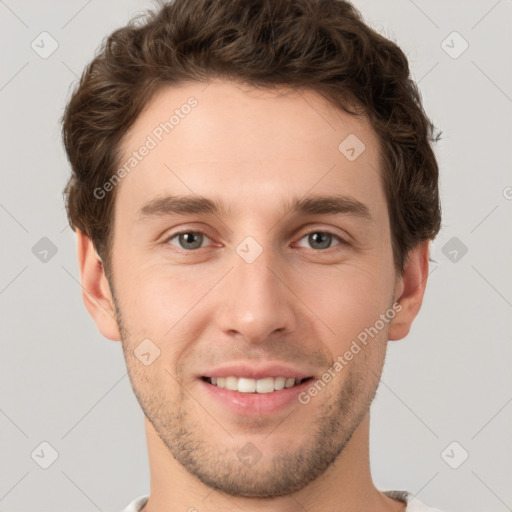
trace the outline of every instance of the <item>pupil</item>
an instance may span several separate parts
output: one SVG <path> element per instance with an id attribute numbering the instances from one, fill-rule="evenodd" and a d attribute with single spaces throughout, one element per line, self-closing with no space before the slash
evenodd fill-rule
<path id="1" fill-rule="evenodd" d="M 331 235 L 327 233 L 318 232 L 316 233 L 312 233 L 310 236 L 310 242 L 314 242 L 315 243 L 320 244 L 321 248 L 328 248 L 330 244 L 330 237 Z"/>
<path id="2" fill-rule="evenodd" d="M 198 233 L 194 233 L 190 232 L 188 233 L 182 233 L 180 236 L 180 242 L 182 242 L 182 246 L 186 245 L 185 249 L 190 249 L 199 248 L 201 245 L 202 239 L 202 235 Z M 194 238 L 198 238 L 198 241 L 194 242 Z"/>

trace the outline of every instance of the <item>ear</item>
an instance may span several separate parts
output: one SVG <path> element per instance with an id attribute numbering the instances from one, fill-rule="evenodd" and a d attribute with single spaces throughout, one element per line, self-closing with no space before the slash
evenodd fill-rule
<path id="1" fill-rule="evenodd" d="M 103 336 L 113 341 L 117 341 L 121 340 L 119 329 L 116 317 L 114 304 L 110 288 L 102 262 L 95 249 L 91 239 L 85 234 L 76 228 L 77 240 L 77 247 L 80 275 L 81 275 L 82 297 L 86 308 L 95 322 L 97 327 Z"/>
<path id="2" fill-rule="evenodd" d="M 397 277 L 395 288 L 395 301 L 399 303 L 401 308 L 391 321 L 388 333 L 388 340 L 398 340 L 404 338 L 409 332 L 414 319 L 419 312 L 423 299 L 427 281 L 429 265 L 429 240 L 419 244 L 411 250 L 406 261 L 403 273 Z"/>

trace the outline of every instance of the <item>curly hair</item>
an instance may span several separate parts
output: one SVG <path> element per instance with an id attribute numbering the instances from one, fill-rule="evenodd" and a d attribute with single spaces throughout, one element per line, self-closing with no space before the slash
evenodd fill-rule
<path id="1" fill-rule="evenodd" d="M 110 267 L 114 219 L 115 187 L 105 198 L 99 198 L 92 192 L 109 180 L 119 163 L 122 139 L 160 87 L 192 81 L 208 81 L 215 77 L 269 89 L 284 86 L 294 89 L 309 89 L 321 94 L 334 106 L 352 115 L 365 114 L 381 143 L 381 173 L 388 206 L 395 268 L 402 273 L 410 250 L 421 242 L 435 238 L 441 226 L 441 211 L 438 188 L 438 165 L 431 145 L 437 138 L 433 124 L 425 114 L 418 88 L 410 76 L 407 58 L 396 44 L 377 33 L 364 23 L 360 14 L 347 0 L 174 0 L 131 20 L 126 26 L 115 31 L 103 41 L 94 58 L 86 67 L 67 104 L 62 120 L 62 137 L 72 172 L 64 190 L 68 219 L 73 231 L 76 227 L 90 237 L 108 273 Z"/>

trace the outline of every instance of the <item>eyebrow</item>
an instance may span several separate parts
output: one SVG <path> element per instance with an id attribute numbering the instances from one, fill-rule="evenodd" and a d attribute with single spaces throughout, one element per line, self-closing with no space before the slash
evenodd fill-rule
<path id="1" fill-rule="evenodd" d="M 231 211 L 220 201 L 197 195 L 188 195 L 182 196 L 172 195 L 157 197 L 149 201 L 142 206 L 138 213 L 139 220 L 144 220 L 149 218 L 176 215 L 203 214 L 210 214 L 218 216 L 229 216 Z M 337 194 L 333 195 L 311 195 L 300 198 L 296 197 L 284 205 L 285 211 L 298 214 L 310 214 L 327 215 L 346 214 L 360 217 L 366 220 L 372 220 L 370 209 L 363 203 L 350 196 Z"/>

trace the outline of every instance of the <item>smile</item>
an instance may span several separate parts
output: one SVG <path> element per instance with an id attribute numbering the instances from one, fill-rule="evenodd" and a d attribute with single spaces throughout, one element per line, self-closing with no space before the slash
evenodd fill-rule
<path id="1" fill-rule="evenodd" d="M 265 377 L 267 378 L 255 379 L 232 376 L 228 376 L 226 377 L 203 377 L 203 380 L 217 387 L 242 393 L 270 393 L 292 387 L 300 384 L 310 378 Z"/>

